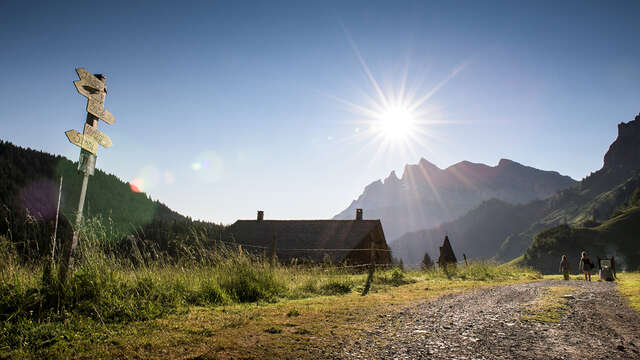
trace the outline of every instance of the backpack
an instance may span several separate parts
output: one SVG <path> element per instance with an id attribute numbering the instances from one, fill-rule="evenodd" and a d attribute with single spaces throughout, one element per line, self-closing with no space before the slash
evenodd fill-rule
<path id="1" fill-rule="evenodd" d="M 613 275 L 611 269 L 607 266 L 603 266 L 601 270 L 600 271 L 600 280 L 609 281 L 614 281 Z"/>

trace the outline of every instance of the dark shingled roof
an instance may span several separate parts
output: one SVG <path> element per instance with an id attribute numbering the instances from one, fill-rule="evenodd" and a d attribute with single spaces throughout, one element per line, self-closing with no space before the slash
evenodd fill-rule
<path id="1" fill-rule="evenodd" d="M 303 257 L 318 260 L 322 258 L 325 253 L 321 251 L 287 251 L 287 249 L 353 249 L 363 245 L 368 235 L 373 239 L 378 249 L 388 249 L 380 220 L 245 220 L 238 220 L 229 228 L 229 232 L 239 244 L 259 246 L 271 248 L 274 234 L 277 240 L 278 255 L 282 258 Z M 334 261 L 341 261 L 348 255 L 349 251 L 337 252 L 326 251 Z"/>

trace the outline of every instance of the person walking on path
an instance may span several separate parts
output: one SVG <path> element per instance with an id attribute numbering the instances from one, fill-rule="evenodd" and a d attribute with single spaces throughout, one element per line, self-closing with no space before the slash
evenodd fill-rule
<path id="1" fill-rule="evenodd" d="M 569 264 L 566 255 L 563 255 L 561 260 L 560 265 L 559 271 L 563 274 L 564 278 L 564 280 L 569 280 Z"/>
<path id="2" fill-rule="evenodd" d="M 594 266 L 593 262 L 590 259 L 585 251 L 583 251 L 581 255 L 581 258 L 579 264 L 579 269 L 583 271 L 584 271 L 585 277 L 585 281 L 591 281 L 591 275 L 590 271 Z"/>

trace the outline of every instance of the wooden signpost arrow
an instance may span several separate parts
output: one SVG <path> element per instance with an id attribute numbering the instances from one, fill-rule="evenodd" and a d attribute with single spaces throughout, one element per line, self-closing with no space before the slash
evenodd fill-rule
<path id="1" fill-rule="evenodd" d="M 93 115 L 109 124 L 114 124 L 115 120 L 112 114 L 108 110 L 104 109 L 104 104 L 95 99 L 89 98 L 88 101 L 86 110 Z"/>
<path id="2" fill-rule="evenodd" d="M 105 134 L 101 132 L 95 128 L 85 123 L 84 130 L 84 137 L 85 139 L 89 138 L 93 141 L 102 146 L 107 148 L 112 146 L 111 138 Z"/>
<path id="3" fill-rule="evenodd" d="M 74 259 L 74 253 L 77 246 L 84 204 L 89 176 L 94 173 L 98 144 L 107 147 L 113 146 L 109 136 L 97 130 L 99 118 L 109 124 L 113 124 L 115 120 L 112 114 L 103 107 L 107 91 L 105 83 L 106 78 L 99 74 L 93 75 L 83 68 L 77 68 L 76 71 L 80 79 L 73 82 L 77 91 L 88 99 L 86 110 L 87 114 L 83 134 L 75 130 L 64 132 L 71 143 L 81 147 L 80 159 L 78 163 L 78 170 L 83 173 L 83 179 L 76 217 L 76 222 L 72 239 L 65 244 L 60 265 L 58 278 L 60 282 L 65 283 L 73 265 Z"/>
<path id="4" fill-rule="evenodd" d="M 104 96 L 106 93 L 106 85 L 96 77 L 83 68 L 78 68 L 76 71 L 81 80 L 74 81 L 75 87 L 80 94 L 88 98 L 87 109 L 86 107 L 87 112 L 108 123 L 109 124 L 113 124 L 115 120 L 112 114 L 108 110 L 104 109 Z"/>
<path id="5" fill-rule="evenodd" d="M 97 154 L 98 143 L 95 139 L 90 136 L 85 135 L 81 134 L 75 130 L 69 130 L 65 132 L 68 139 L 72 144 L 76 145 L 89 152 L 95 155 Z"/>

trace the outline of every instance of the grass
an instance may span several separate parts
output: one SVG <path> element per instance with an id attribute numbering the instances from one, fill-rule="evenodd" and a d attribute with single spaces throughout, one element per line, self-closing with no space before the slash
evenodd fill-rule
<path id="1" fill-rule="evenodd" d="M 545 323 L 558 323 L 562 319 L 569 308 L 567 304 L 567 299 L 563 297 L 570 294 L 577 288 L 563 285 L 561 286 L 554 286 L 546 289 L 546 293 L 530 303 L 526 305 L 524 310 L 525 314 L 520 317 L 521 320 Z"/>
<path id="2" fill-rule="evenodd" d="M 618 287 L 619 291 L 627 297 L 629 301 L 629 305 L 635 309 L 640 313 L 640 272 L 634 272 L 630 273 L 624 273 L 618 274 L 619 285 Z"/>
<path id="3" fill-rule="evenodd" d="M 164 267 L 142 270 L 119 270 L 111 277 L 122 282 L 118 286 L 139 291 L 139 298 L 125 292 L 119 293 L 146 302 L 144 306 L 131 307 L 130 300 L 111 297 L 103 300 L 115 308 L 123 307 L 144 313 L 118 318 L 109 317 L 102 306 L 72 308 L 67 315 L 49 319 L 24 316 L 18 321 L 5 321 L 0 342 L 0 357 L 27 358 L 106 358 L 139 356 L 143 358 L 172 358 L 208 354 L 214 358 L 270 358 L 285 355 L 297 358 L 315 358 L 306 351 L 306 344 L 314 344 L 316 348 L 334 348 L 357 332 L 368 329 L 381 320 L 378 315 L 397 311 L 405 304 L 437 297 L 447 293 L 480 287 L 538 279 L 540 275 L 527 269 L 505 268 L 486 263 L 474 263 L 467 267 L 449 271 L 451 279 L 438 270 L 404 272 L 398 269 L 377 271 L 370 295 L 360 296 L 366 275 L 314 268 L 296 269 L 255 264 L 261 272 L 270 271 L 271 275 L 249 286 L 253 290 L 238 295 L 233 285 L 246 280 L 235 280 L 220 285 L 215 280 L 203 281 L 208 278 L 216 279 L 215 268 L 200 267 L 194 268 Z M 257 294 L 262 298 L 255 302 L 241 302 Z"/>
<path id="4" fill-rule="evenodd" d="M 45 272 L 43 264 L 23 264 L 9 242 L 0 236 L 0 358 L 111 358 L 115 357 L 170 358 L 202 355 L 217 358 L 263 358 L 287 356 L 313 358 L 305 349 L 305 344 L 314 343 L 319 348 L 335 347 L 358 331 L 366 329 L 380 321 L 378 315 L 398 310 L 401 305 L 475 287 L 538 279 L 542 276 L 530 269 L 487 262 L 477 262 L 440 271 L 435 269 L 406 272 L 398 268 L 376 271 L 371 292 L 366 297 L 360 296 L 367 274 L 320 266 L 288 267 L 270 264 L 260 257 L 229 249 L 198 249 L 199 259 L 180 259 L 171 263 L 160 260 L 143 262 L 139 267 L 113 256 L 100 244 L 102 232 L 87 231 L 79 246 L 79 260 L 69 281 L 64 287 L 55 280 L 55 268 Z"/>

